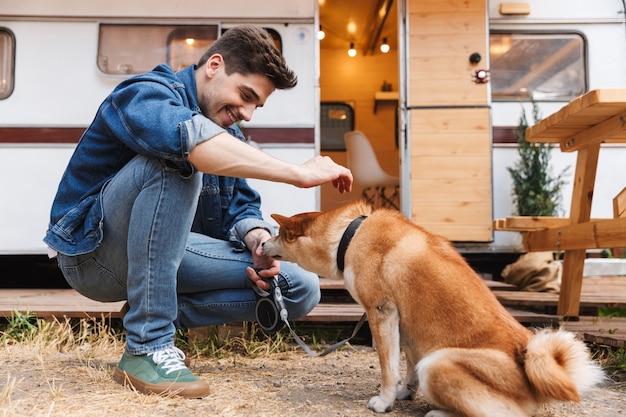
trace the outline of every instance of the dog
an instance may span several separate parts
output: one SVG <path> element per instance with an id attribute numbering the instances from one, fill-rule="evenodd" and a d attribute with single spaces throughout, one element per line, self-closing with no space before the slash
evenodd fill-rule
<path id="1" fill-rule="evenodd" d="M 399 212 L 387 209 L 373 209 L 361 200 L 328 211 L 297 214 L 291 217 L 272 215 L 280 227 L 278 235 L 263 243 L 263 252 L 274 259 L 295 262 L 305 269 L 327 278 L 343 279 L 350 294 L 365 310 L 380 362 L 382 382 L 379 394 L 371 398 L 367 407 L 376 412 L 392 411 L 395 400 L 413 399 L 418 389 L 433 408 L 426 417 L 531 416 L 542 404 L 554 401 L 580 401 L 579 393 L 601 382 L 604 377 L 602 370 L 591 358 L 587 346 L 568 331 L 547 329 L 532 331 L 523 326 L 506 311 L 483 281 L 446 238 L 431 233 L 411 222 Z M 400 381 L 401 346 L 407 363 L 405 380 Z"/>

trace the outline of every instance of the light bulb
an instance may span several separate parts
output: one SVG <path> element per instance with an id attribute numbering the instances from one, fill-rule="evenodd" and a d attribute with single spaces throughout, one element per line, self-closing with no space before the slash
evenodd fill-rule
<path id="1" fill-rule="evenodd" d="M 390 47 L 388 43 L 387 42 L 387 38 L 383 38 L 382 43 L 380 46 L 380 51 L 383 53 L 388 53 L 390 49 Z"/>
<path id="2" fill-rule="evenodd" d="M 319 41 L 325 38 L 325 32 L 324 32 L 322 27 L 320 24 L 319 30 L 317 36 Z"/>
<path id="3" fill-rule="evenodd" d="M 356 56 L 357 52 L 354 46 L 354 43 L 350 43 L 350 49 L 348 50 L 348 54 L 351 58 L 352 57 Z"/>

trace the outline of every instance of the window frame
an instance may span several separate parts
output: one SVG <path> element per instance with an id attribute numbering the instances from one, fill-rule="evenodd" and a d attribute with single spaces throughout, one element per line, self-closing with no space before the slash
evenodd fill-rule
<path id="1" fill-rule="evenodd" d="M 96 58 L 96 66 L 101 73 L 110 76 L 118 76 L 127 77 L 151 71 L 156 66 L 160 64 L 166 64 L 170 65 L 171 53 L 171 45 L 167 43 L 172 40 L 172 35 L 177 32 L 181 32 L 199 30 L 204 27 L 215 30 L 216 40 L 219 38 L 222 26 L 219 22 L 211 21 L 201 23 L 184 21 L 179 22 L 163 21 L 144 21 L 140 22 L 116 21 L 100 21 L 98 24 L 98 34 Z M 130 27 L 141 28 L 139 27 L 155 28 L 162 27 L 171 29 L 168 33 L 164 33 L 165 44 L 163 46 L 164 54 L 157 60 L 153 63 L 137 69 L 126 72 L 106 70 L 102 63 L 106 58 L 106 52 L 110 49 L 115 49 L 110 46 L 103 52 L 102 46 L 103 44 L 102 31 L 104 26 L 113 27 L 117 26 L 122 27 Z M 132 49 L 128 49 L 123 51 L 132 54 L 137 54 L 138 52 Z M 133 62 L 129 62 L 131 69 Z M 200 55 L 206 51 L 204 48 Z"/>
<path id="2" fill-rule="evenodd" d="M 179 22 L 165 21 L 143 21 L 139 22 L 131 21 L 105 21 L 98 22 L 98 34 L 96 58 L 96 66 L 101 73 L 110 76 L 116 76 L 127 77 L 147 72 L 153 69 L 156 65 L 163 64 L 172 65 L 171 58 L 171 46 L 169 42 L 174 38 L 174 34 L 178 33 L 191 32 L 204 28 L 215 28 L 216 39 L 213 42 L 220 38 L 223 33 L 231 27 L 218 21 L 196 22 L 183 21 Z M 142 68 L 137 70 L 123 71 L 116 71 L 106 70 L 107 61 L 106 50 L 115 49 L 110 47 L 102 52 L 102 26 L 149 27 L 158 27 L 160 26 L 172 28 L 166 37 L 165 54 L 154 65 L 149 68 Z M 262 25 L 264 24 L 255 24 L 266 30 L 274 40 L 276 46 L 282 54 L 283 50 L 283 40 L 281 34 L 276 29 Z M 130 48 L 124 52 L 138 53 Z M 129 62 L 130 68 L 133 68 L 133 62 Z M 204 48 L 201 55 L 207 50 Z M 175 71 L 181 68 L 174 68 Z"/>
<path id="3" fill-rule="evenodd" d="M 10 48 L 10 57 L 9 57 L 11 61 L 6 67 L 9 72 L 7 75 L 8 83 L 8 87 L 4 93 L 0 89 L 0 100 L 4 100 L 10 97 L 14 91 L 15 85 L 15 68 L 16 46 L 16 39 L 14 33 L 9 29 L 5 27 L 0 27 L 0 33 L 5 33 L 8 37 L 11 43 Z M 4 75 L 0 71 L 0 77 Z M 0 69 L 5 66 L 3 64 Z"/>
<path id="4" fill-rule="evenodd" d="M 583 85 L 581 93 L 569 96 L 561 95 L 555 98 L 545 97 L 534 97 L 530 94 L 498 97 L 494 96 L 493 87 L 493 81 L 491 91 L 491 102 L 508 102 L 531 101 L 554 102 L 568 102 L 582 94 L 589 92 L 589 70 L 588 47 L 588 39 L 581 31 L 573 30 L 531 30 L 515 29 L 511 30 L 503 29 L 494 29 L 489 31 L 489 44 L 491 49 L 491 35 L 526 35 L 535 36 L 548 35 L 552 36 L 567 35 L 574 35 L 580 38 L 582 42 L 582 68 L 584 73 L 581 80 Z M 490 65 L 491 79 L 493 80 L 494 69 L 490 54 Z"/>

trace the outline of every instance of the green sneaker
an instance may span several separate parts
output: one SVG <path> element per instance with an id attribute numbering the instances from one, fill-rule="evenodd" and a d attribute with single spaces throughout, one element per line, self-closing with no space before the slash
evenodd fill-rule
<path id="1" fill-rule="evenodd" d="M 209 384 L 192 374 L 184 363 L 185 355 L 180 349 L 173 347 L 164 350 L 144 355 L 135 356 L 125 352 L 114 372 L 114 380 L 122 385 L 131 387 L 145 394 L 176 395 L 186 398 L 201 398 L 210 394 Z"/>

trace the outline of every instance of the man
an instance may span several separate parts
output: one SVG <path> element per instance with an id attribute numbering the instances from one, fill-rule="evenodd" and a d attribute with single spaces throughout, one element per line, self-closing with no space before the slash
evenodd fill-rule
<path id="1" fill-rule="evenodd" d="M 184 363 L 184 354 L 174 346 L 175 329 L 202 326 L 237 320 L 254 321 L 254 285 L 269 290 L 268 278 L 277 276 L 291 318 L 305 315 L 320 301 L 317 277 L 292 264 L 280 263 L 264 256 L 260 245 L 271 236 L 271 226 L 262 220 L 259 195 L 246 184 L 245 177 L 288 183 L 300 187 L 313 187 L 330 181 L 340 192 L 351 191 L 352 173 L 328 158 L 318 157 L 299 165 L 277 160 L 245 143 L 235 123 L 250 120 L 255 109 L 262 106 L 274 90 L 293 88 L 298 81 L 265 31 L 248 24 L 230 29 L 208 49 L 197 65 L 175 72 L 166 64 L 122 82 L 101 105 L 92 123 L 83 135 L 62 178 L 51 211 L 51 222 L 44 240 L 58 256 L 59 265 L 68 283 L 84 296 L 101 301 L 128 300 L 129 309 L 124 318 L 127 348 L 114 373 L 115 380 L 145 393 L 177 394 L 186 397 L 203 397 L 210 393 L 208 384 L 191 373 Z"/>

